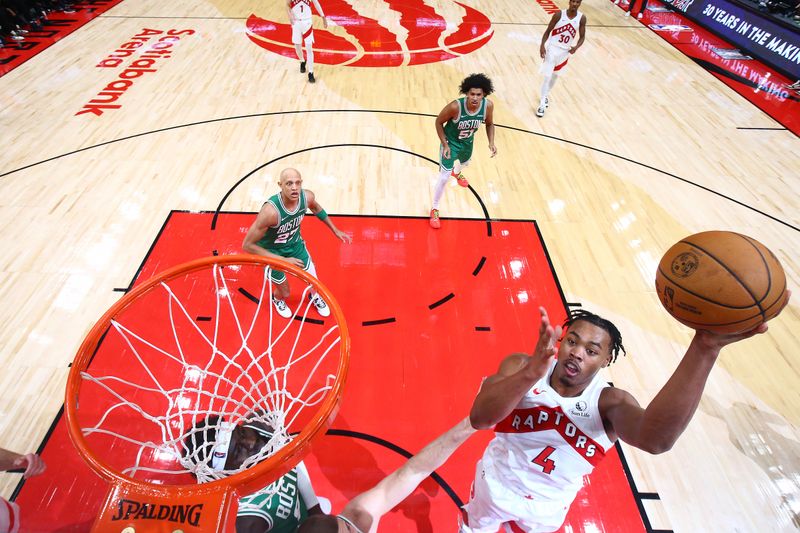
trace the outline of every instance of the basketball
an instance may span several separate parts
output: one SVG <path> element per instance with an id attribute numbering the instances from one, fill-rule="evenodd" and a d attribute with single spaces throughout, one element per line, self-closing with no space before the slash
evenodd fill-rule
<path id="1" fill-rule="evenodd" d="M 691 328 L 708 330 L 718 333 L 737 333 L 751 330 L 777 315 L 782 308 L 786 295 L 786 279 L 783 268 L 773 253 L 762 244 L 754 239 L 737 233 L 725 231 L 707 231 L 686 237 L 668 249 L 659 263 L 655 281 L 657 293 L 662 304 L 675 319 Z"/>

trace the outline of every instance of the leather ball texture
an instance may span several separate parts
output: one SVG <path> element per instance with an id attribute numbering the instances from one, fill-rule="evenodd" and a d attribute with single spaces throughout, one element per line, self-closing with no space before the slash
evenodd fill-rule
<path id="1" fill-rule="evenodd" d="M 737 333 L 752 330 L 777 315 L 782 308 L 786 295 L 786 277 L 780 262 L 770 250 L 753 238 L 731 231 L 707 231 L 685 237 L 668 249 L 659 263 L 655 283 L 659 299 L 667 311 L 681 323 L 694 329 L 704 329 L 719 333 Z"/>

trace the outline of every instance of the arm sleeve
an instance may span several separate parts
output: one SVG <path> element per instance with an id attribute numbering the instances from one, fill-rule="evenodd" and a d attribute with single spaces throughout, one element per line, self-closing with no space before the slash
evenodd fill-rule
<path id="1" fill-rule="evenodd" d="M 302 461 L 296 466 L 296 468 L 298 475 L 298 489 L 307 509 L 313 507 L 319 504 L 319 502 L 314 491 L 307 469 Z"/>

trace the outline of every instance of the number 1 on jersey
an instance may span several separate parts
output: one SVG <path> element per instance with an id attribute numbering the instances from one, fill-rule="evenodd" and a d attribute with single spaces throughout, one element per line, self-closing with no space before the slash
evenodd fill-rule
<path id="1" fill-rule="evenodd" d="M 551 459 L 547 458 L 556 450 L 552 447 L 547 445 L 532 461 L 533 463 L 542 467 L 544 473 L 549 475 L 555 468 L 555 462 Z"/>

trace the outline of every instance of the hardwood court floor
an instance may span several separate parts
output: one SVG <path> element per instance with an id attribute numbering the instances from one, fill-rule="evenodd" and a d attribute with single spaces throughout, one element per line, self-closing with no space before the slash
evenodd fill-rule
<path id="1" fill-rule="evenodd" d="M 785 266 L 790 288 L 798 287 L 800 140 L 789 132 L 736 129 L 777 126 L 775 122 L 605 0 L 583 0 L 588 21 L 587 40 L 553 90 L 551 106 L 543 120 L 534 116 L 539 83 L 537 47 L 548 16 L 535 2 L 506 1 L 470 3 L 490 20 L 495 33 L 485 45 L 460 58 L 414 66 L 374 68 L 317 65 L 317 85 L 307 85 L 293 61 L 257 46 L 247 37 L 246 20 L 252 15 L 283 23 L 286 12 L 279 3 L 188 1 L 165 2 L 127 0 L 1 79 L 3 152 L 0 156 L 0 320 L 0 358 L 7 367 L 0 382 L 0 445 L 17 450 L 35 449 L 61 406 L 67 366 L 84 334 L 132 278 L 170 209 L 207 210 L 216 208 L 233 184 L 256 169 L 256 173 L 222 203 L 226 210 L 256 211 L 284 166 L 297 166 L 328 211 L 342 214 L 427 215 L 435 165 L 400 149 L 435 160 L 438 151 L 432 118 L 452 98 L 461 79 L 470 72 L 484 71 L 494 79 L 498 156 L 491 160 L 481 131 L 467 175 L 491 218 L 537 219 L 567 299 L 614 319 L 622 331 L 629 355 L 610 368 L 606 377 L 647 403 L 669 376 L 691 336 L 662 310 L 653 289 L 654 267 L 667 247 L 685 235 L 708 229 L 735 230 L 756 238 L 772 249 Z M 800 525 L 800 422 L 799 306 L 793 302 L 765 335 L 725 350 L 712 374 L 699 412 L 672 452 L 654 458 L 623 445 L 640 492 L 657 492 L 661 500 L 645 503 L 653 527 L 681 531 L 793 531 Z M 121 73 L 121 68 L 95 66 L 143 30 L 188 30 L 151 72 L 142 75 L 101 116 L 78 112 Z M 446 193 L 442 215 L 478 218 L 485 214 L 475 196 L 453 185 Z M 386 2 L 365 2 L 358 11 L 399 35 L 403 25 Z M 426 2 L 456 26 L 463 11 L 451 2 Z M 19 476 L 5 475 L 4 494 L 10 494 Z M 354 149 L 343 144 L 380 145 L 393 150 Z M 346 36 L 340 25 L 331 32 Z"/>

